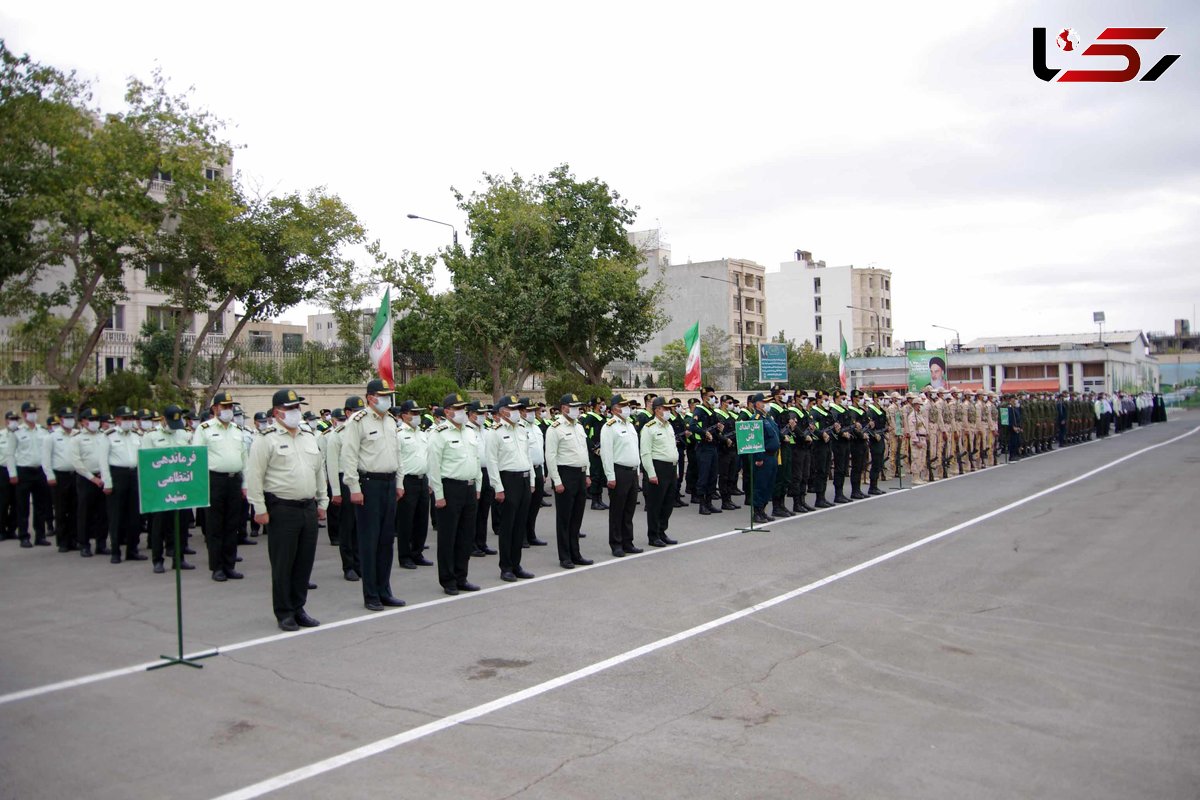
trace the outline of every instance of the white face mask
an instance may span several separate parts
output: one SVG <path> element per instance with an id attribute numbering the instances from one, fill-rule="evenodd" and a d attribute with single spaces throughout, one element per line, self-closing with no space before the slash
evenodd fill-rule
<path id="1" fill-rule="evenodd" d="M 888 399 L 884 399 L 880 401 L 880 405 L 883 407 L 887 407 L 890 405 L 890 401 Z"/>
<path id="2" fill-rule="evenodd" d="M 26 421 L 31 424 L 36 424 L 38 417 L 37 412 L 27 412 L 23 415 Z"/>
<path id="3" fill-rule="evenodd" d="M 287 428 L 291 430 L 297 429 L 301 423 L 302 419 L 302 412 L 298 409 L 285 409 L 281 422 Z"/>
<path id="4" fill-rule="evenodd" d="M 384 397 L 376 397 L 371 402 L 372 408 L 381 415 L 386 415 L 390 406 L 390 401 Z"/>
<path id="5" fill-rule="evenodd" d="M 94 433 L 98 432 L 100 428 L 100 422 L 95 420 L 88 420 L 86 426 L 88 431 Z"/>
<path id="6" fill-rule="evenodd" d="M 264 431 L 271 427 L 271 423 L 266 421 L 260 421 L 256 424 L 259 431 Z"/>
<path id="7" fill-rule="evenodd" d="M 141 430 L 146 431 L 153 430 L 154 426 L 154 422 L 151 420 L 140 420 L 140 426 Z"/>
<path id="8" fill-rule="evenodd" d="M 716 396 L 711 396 L 713 397 L 706 398 L 706 402 L 711 406 L 717 405 L 718 400 Z"/>
<path id="9" fill-rule="evenodd" d="M 629 419 L 632 413 L 632 409 L 628 406 L 624 406 L 620 408 L 621 416 L 625 419 Z"/>
<path id="10" fill-rule="evenodd" d="M 572 420 L 578 420 L 581 414 L 580 408 L 576 407 L 569 407 L 566 413 L 568 418 Z"/>
<path id="11" fill-rule="evenodd" d="M 600 404 L 597 410 L 599 414 L 603 414 L 607 411 L 607 406 L 603 404 Z"/>
<path id="12" fill-rule="evenodd" d="M 460 426 L 465 424 L 467 421 L 467 411 L 459 409 L 453 411 L 451 417 L 453 423 Z"/>
<path id="13" fill-rule="evenodd" d="M 832 403 L 830 399 L 826 399 L 822 402 L 822 406 L 827 409 L 831 407 Z"/>
<path id="14" fill-rule="evenodd" d="M 20 425 L 19 421 L 15 420 L 8 420 L 7 426 L 10 431 L 17 431 Z"/>
<path id="15" fill-rule="evenodd" d="M 218 419 L 222 422 L 227 424 L 233 421 L 234 417 L 234 413 L 232 409 L 221 408 L 218 413 Z"/>
<path id="16" fill-rule="evenodd" d="M 75 419 L 70 417 L 62 418 L 62 427 L 67 430 L 72 430 L 75 426 Z"/>
<path id="17" fill-rule="evenodd" d="M 133 431 L 135 422 L 127 420 L 120 423 L 120 429 L 123 431 Z"/>
<path id="18" fill-rule="evenodd" d="M 244 425 L 245 419 L 244 415 L 240 414 L 234 414 L 234 424 L 240 427 Z"/>

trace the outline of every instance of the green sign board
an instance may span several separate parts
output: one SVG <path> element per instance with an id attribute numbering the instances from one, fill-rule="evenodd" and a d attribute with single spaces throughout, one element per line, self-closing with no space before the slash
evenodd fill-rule
<path id="1" fill-rule="evenodd" d="M 1009 409 L 1006 407 L 1000 407 L 1000 415 L 999 424 L 1002 426 L 1009 426 Z"/>
<path id="2" fill-rule="evenodd" d="M 786 382 L 788 378 L 787 345 L 783 343 L 760 343 L 759 348 L 759 374 L 758 379 L 760 383 L 779 382 Z"/>
<path id="3" fill-rule="evenodd" d="M 138 472 L 140 513 L 150 513 L 207 507 L 209 503 L 209 479 L 207 463 L 207 447 L 179 446 L 175 447 L 144 449 L 138 452 Z"/>
<path id="4" fill-rule="evenodd" d="M 739 421 L 735 423 L 736 428 L 735 432 L 738 455 L 759 453 L 765 451 L 764 443 L 763 420 L 750 420 L 748 421 Z"/>

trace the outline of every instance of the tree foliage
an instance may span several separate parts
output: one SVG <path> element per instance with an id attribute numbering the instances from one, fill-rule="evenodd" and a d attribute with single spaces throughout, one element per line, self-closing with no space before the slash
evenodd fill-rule
<path id="1" fill-rule="evenodd" d="M 806 340 L 797 346 L 795 340 L 786 340 L 782 331 L 770 339 L 776 343 L 783 343 L 787 344 L 788 384 L 790 388 L 801 390 L 828 389 L 839 385 L 839 360 L 837 356 L 816 350 L 812 343 Z M 746 367 L 747 381 L 752 388 L 765 386 L 757 381 L 759 362 L 757 348 L 750 348 L 746 355 Z"/>

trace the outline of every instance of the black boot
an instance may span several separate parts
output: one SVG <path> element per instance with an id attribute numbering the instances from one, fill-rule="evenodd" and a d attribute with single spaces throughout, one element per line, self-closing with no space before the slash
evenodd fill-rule
<path id="1" fill-rule="evenodd" d="M 788 518 L 794 515 L 786 507 L 786 502 L 781 500 L 772 502 L 772 515 L 776 517 Z"/>
<path id="2" fill-rule="evenodd" d="M 800 497 L 793 498 L 792 510 L 793 514 L 797 514 L 806 513 L 810 510 L 808 506 L 806 506 Z"/>
<path id="3" fill-rule="evenodd" d="M 816 496 L 814 508 L 819 509 L 832 507 L 831 503 L 827 501 L 823 494 Z"/>
<path id="4" fill-rule="evenodd" d="M 755 508 L 752 520 L 755 524 L 764 524 L 772 520 L 763 514 L 763 510 L 760 508 Z"/>

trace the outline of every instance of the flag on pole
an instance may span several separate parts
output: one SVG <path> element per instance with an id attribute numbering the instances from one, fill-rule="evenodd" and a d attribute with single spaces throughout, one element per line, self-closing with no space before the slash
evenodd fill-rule
<path id="1" fill-rule="evenodd" d="M 689 391 L 698 390 L 701 386 L 701 350 L 699 330 L 699 320 L 685 332 L 684 342 L 687 352 L 685 368 L 684 389 Z"/>
<path id="2" fill-rule="evenodd" d="M 394 373 L 392 339 L 392 321 L 389 286 L 376 317 L 372 334 L 369 351 L 371 362 L 379 377 L 386 382 L 388 386 L 394 386 Z"/>
<path id="3" fill-rule="evenodd" d="M 849 378 L 847 364 L 847 344 L 844 337 L 839 330 L 840 347 L 839 372 L 840 385 L 843 390 L 849 390 Z"/>

